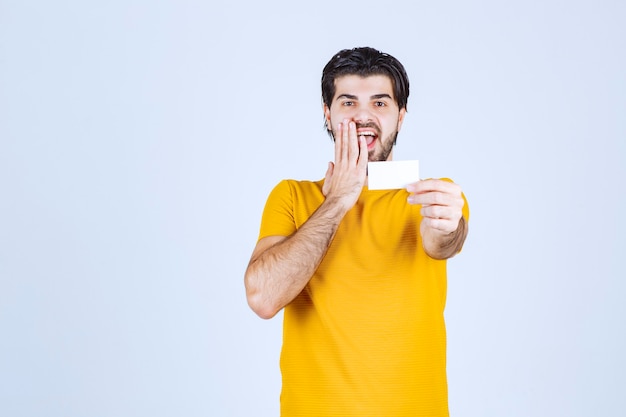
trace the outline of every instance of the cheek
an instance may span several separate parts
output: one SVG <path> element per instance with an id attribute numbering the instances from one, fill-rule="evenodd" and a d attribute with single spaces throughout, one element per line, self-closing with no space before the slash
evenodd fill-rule
<path id="1" fill-rule="evenodd" d="M 352 121 L 354 118 L 354 114 L 348 109 L 334 109 L 334 111 L 330 113 L 327 119 L 330 119 L 330 123 L 335 131 L 338 127 L 338 125 L 347 119 Z"/>
<path id="2" fill-rule="evenodd" d="M 399 130 L 401 123 L 399 119 L 395 118 L 390 118 L 389 120 L 385 122 L 386 130 L 391 133 L 392 132 L 400 131 Z"/>
<path id="3" fill-rule="evenodd" d="M 336 112 L 334 112 L 331 114 L 326 118 L 327 126 L 332 127 L 332 130 L 337 130 L 338 126 L 339 123 L 342 122 L 344 117 Z"/>

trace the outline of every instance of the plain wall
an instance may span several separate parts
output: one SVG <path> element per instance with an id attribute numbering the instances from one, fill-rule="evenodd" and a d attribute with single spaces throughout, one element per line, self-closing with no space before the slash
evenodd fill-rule
<path id="1" fill-rule="evenodd" d="M 463 187 L 471 208 L 470 235 L 462 254 L 449 262 L 449 291 L 447 311 L 450 406 L 453 417 L 615 416 L 623 408 L 626 326 L 624 249 L 626 106 L 626 4 L 618 1 L 488 1 L 306 2 L 105 1 L 0 1 L 0 416 L 278 416 L 281 315 L 267 322 L 256 317 L 246 304 L 242 277 L 256 240 L 265 197 L 282 178 L 320 179 L 333 155 L 332 143 L 324 131 L 319 84 L 322 67 L 338 49 L 369 45 L 393 54 L 405 64 L 412 82 L 407 114 L 394 159 L 419 159 L 422 177 L 451 177 Z"/>

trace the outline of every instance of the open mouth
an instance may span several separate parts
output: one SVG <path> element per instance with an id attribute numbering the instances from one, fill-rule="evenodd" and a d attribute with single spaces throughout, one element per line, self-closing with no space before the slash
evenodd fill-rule
<path id="1" fill-rule="evenodd" d="M 377 137 L 378 139 L 378 134 L 375 132 L 376 131 L 363 129 L 356 132 L 359 137 L 363 137 L 366 141 L 368 149 L 374 148 Z"/>

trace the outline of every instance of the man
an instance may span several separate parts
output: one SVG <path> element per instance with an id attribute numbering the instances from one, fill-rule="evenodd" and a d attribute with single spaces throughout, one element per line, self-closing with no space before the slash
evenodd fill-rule
<path id="1" fill-rule="evenodd" d="M 369 190 L 367 186 L 367 161 L 389 161 L 406 112 L 409 84 L 404 67 L 394 57 L 371 48 L 340 50 L 323 69 L 322 84 L 323 108 L 327 129 L 334 140 L 335 158 L 329 165 L 324 179 L 316 182 L 287 180 L 280 182 L 270 194 L 262 218 L 260 235 L 245 275 L 246 294 L 250 307 L 262 318 L 271 318 L 284 307 L 284 330 L 281 366 L 283 381 L 281 404 L 281 416 L 359 416 L 447 416 L 446 339 L 443 315 L 446 295 L 446 260 L 460 251 L 467 234 L 468 209 L 459 186 L 449 181 L 433 179 L 415 182 L 400 190 Z"/>

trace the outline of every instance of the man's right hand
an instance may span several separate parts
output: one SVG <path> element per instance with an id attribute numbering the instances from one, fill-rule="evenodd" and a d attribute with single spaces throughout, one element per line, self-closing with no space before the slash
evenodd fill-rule
<path id="1" fill-rule="evenodd" d="M 337 126 L 335 137 L 335 162 L 329 162 L 329 164 L 322 190 L 327 200 L 340 203 L 347 212 L 353 207 L 362 191 L 365 182 L 367 170 L 368 156 L 367 144 L 364 139 L 358 137 L 355 122 L 346 119 Z"/>
<path id="2" fill-rule="evenodd" d="M 358 139 L 355 122 L 347 120 L 338 125 L 335 141 L 335 162 L 329 164 L 322 190 L 326 198 L 320 206 L 298 230 L 289 236 L 268 236 L 258 241 L 245 274 L 246 295 L 249 305 L 260 317 L 270 318 L 297 297 L 310 280 L 328 249 L 343 217 L 354 205 L 359 197 L 366 179 L 368 156 L 367 141 Z"/>

